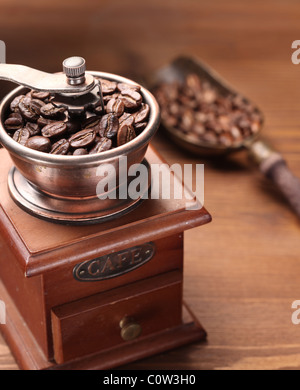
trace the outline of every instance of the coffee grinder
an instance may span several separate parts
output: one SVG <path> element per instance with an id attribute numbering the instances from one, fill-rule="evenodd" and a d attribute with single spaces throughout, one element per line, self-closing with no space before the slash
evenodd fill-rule
<path id="1" fill-rule="evenodd" d="M 16 96 L 27 93 L 31 89 L 50 92 L 55 95 L 55 105 L 66 105 L 68 112 L 75 115 L 92 106 L 103 106 L 101 87 L 95 77 L 123 83 L 136 84 L 120 76 L 102 72 L 86 72 L 83 58 L 72 57 L 64 61 L 63 72 L 50 74 L 19 65 L 0 64 L 0 79 L 9 80 L 21 85 L 6 96 L 1 103 L 0 141 L 4 147 L 0 151 L 1 160 L 0 181 L 0 297 L 6 306 L 6 324 L 0 325 L 0 329 L 20 368 L 27 370 L 42 370 L 109 369 L 206 338 L 206 332 L 183 299 L 183 255 L 184 231 L 208 223 L 211 219 L 210 215 L 195 197 L 192 201 L 196 207 L 186 208 L 185 199 L 161 199 L 142 196 L 151 189 L 151 173 L 141 185 L 140 197 L 134 198 L 99 199 L 95 192 L 98 180 L 97 169 L 100 165 L 109 162 L 117 168 L 120 156 L 126 156 L 128 167 L 140 162 L 150 174 L 152 165 L 165 163 L 150 143 L 159 125 L 159 108 L 152 94 L 141 86 L 141 93 L 150 108 L 148 125 L 141 134 L 126 144 L 103 153 L 84 156 L 67 156 L 51 155 L 27 148 L 14 141 L 6 132 L 3 125 L 10 103 Z M 174 187 L 189 191 L 171 171 Z"/>

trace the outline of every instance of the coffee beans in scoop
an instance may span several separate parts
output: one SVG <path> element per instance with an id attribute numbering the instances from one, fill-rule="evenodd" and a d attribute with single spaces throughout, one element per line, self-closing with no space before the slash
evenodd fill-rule
<path id="1" fill-rule="evenodd" d="M 258 132 L 263 120 L 262 116 L 258 110 L 248 101 L 238 94 L 231 94 L 223 95 L 208 81 L 201 80 L 199 76 L 195 74 L 189 74 L 185 79 L 183 83 L 176 82 L 160 84 L 154 92 L 161 109 L 161 113 L 162 121 L 166 127 L 182 133 L 186 138 L 192 142 L 209 144 L 213 147 L 219 145 L 226 147 L 238 145 L 242 143 L 245 139 L 254 135 Z"/>

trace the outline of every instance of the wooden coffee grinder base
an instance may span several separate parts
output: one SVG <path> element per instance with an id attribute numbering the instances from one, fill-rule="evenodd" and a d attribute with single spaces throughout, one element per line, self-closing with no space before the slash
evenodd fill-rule
<path id="1" fill-rule="evenodd" d="M 46 221 L 31 215 L 14 203 L 7 189 L 7 179 L 12 163 L 6 151 L 2 149 L 0 155 L 2 165 L 0 175 L 0 298 L 6 305 L 6 323 L 0 326 L 1 331 L 22 370 L 39 370 L 110 369 L 193 342 L 206 339 L 206 333 L 183 299 L 183 238 L 185 230 L 208 223 L 212 218 L 204 208 L 187 211 L 184 200 L 147 199 L 127 214 L 100 224 L 73 226 Z M 162 163 L 161 159 L 153 148 L 149 147 L 146 158 L 149 163 Z M 178 181 L 176 185 L 183 185 Z"/>

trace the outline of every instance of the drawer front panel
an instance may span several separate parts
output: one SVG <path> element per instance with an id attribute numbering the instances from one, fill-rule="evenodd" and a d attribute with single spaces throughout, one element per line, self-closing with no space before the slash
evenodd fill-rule
<path id="1" fill-rule="evenodd" d="M 129 343 L 127 336 L 131 336 L 133 328 L 133 337 L 141 338 L 164 329 L 179 325 L 181 321 L 182 287 L 182 273 L 174 271 L 118 288 L 54 308 L 51 313 L 55 361 L 59 364 L 78 357 L 111 348 L 123 343 Z M 127 334 L 119 325 L 127 322 L 137 325 L 127 329 Z M 134 333 L 136 329 L 140 329 L 140 332 Z"/>
<path id="2" fill-rule="evenodd" d="M 143 265 L 129 271 L 108 279 L 103 279 L 99 280 L 90 278 L 90 280 L 80 281 L 74 277 L 74 267 L 67 266 L 63 267 L 56 271 L 49 272 L 44 276 L 43 281 L 47 295 L 47 304 L 49 308 L 60 305 L 75 300 L 123 286 L 137 281 L 175 270 L 182 270 L 183 266 L 183 234 L 175 235 L 154 241 L 155 248 L 155 252 L 153 257 Z M 78 262 L 77 268 L 85 261 L 92 261 L 90 269 L 91 273 L 97 276 L 102 267 L 97 267 L 97 260 L 93 259 L 86 259 Z M 105 266 L 107 269 L 115 265 L 107 262 Z"/>

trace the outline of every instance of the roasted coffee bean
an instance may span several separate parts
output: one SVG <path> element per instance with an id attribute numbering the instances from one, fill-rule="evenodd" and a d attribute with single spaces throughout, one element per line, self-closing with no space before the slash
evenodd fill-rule
<path id="1" fill-rule="evenodd" d="M 212 90 L 207 90 L 203 92 L 203 102 L 209 104 L 213 103 L 216 99 L 217 98 L 217 94 L 216 91 L 215 91 L 211 89 Z"/>
<path id="2" fill-rule="evenodd" d="M 14 140 L 22 145 L 25 145 L 30 136 L 30 134 L 29 130 L 25 128 L 21 128 L 21 129 L 16 130 L 13 136 L 13 138 Z"/>
<path id="3" fill-rule="evenodd" d="M 232 126 L 230 129 L 230 134 L 232 135 L 233 139 L 238 141 L 239 143 L 242 139 L 242 135 L 240 129 L 236 126 Z"/>
<path id="4" fill-rule="evenodd" d="M 37 121 L 37 123 L 39 126 L 41 128 L 49 124 L 56 122 L 56 120 L 52 119 L 48 119 L 41 116 L 40 116 Z"/>
<path id="5" fill-rule="evenodd" d="M 181 125 L 184 130 L 187 131 L 187 132 L 192 130 L 194 123 L 194 117 L 192 109 L 188 108 L 183 114 L 181 118 Z"/>
<path id="6" fill-rule="evenodd" d="M 31 94 L 32 98 L 35 99 L 45 100 L 49 98 L 50 97 L 50 93 L 45 91 L 32 91 Z"/>
<path id="7" fill-rule="evenodd" d="M 105 137 L 110 138 L 114 137 L 117 133 L 118 132 L 119 124 L 118 118 L 115 114 L 111 113 L 110 113 L 103 116 L 99 124 L 99 133 L 100 137 Z"/>
<path id="8" fill-rule="evenodd" d="M 82 129 L 93 128 L 99 125 L 100 120 L 101 118 L 99 116 L 95 115 L 93 115 L 82 122 L 81 127 Z"/>
<path id="9" fill-rule="evenodd" d="M 64 135 L 66 132 L 67 126 L 65 122 L 60 121 L 56 121 L 56 122 L 49 124 L 42 128 L 41 131 L 42 136 L 49 138 L 54 137 L 58 137 Z"/>
<path id="10" fill-rule="evenodd" d="M 32 149 L 42 152 L 46 152 L 46 153 L 50 152 L 51 148 L 51 142 L 49 139 L 42 136 L 34 136 L 30 138 L 29 138 L 26 143 L 25 146 L 26 146 Z"/>
<path id="11" fill-rule="evenodd" d="M 69 142 L 65 139 L 61 139 L 52 145 L 51 151 L 50 149 L 50 154 L 62 155 L 66 155 L 68 152 L 70 148 L 70 146 Z"/>
<path id="12" fill-rule="evenodd" d="M 251 121 L 246 118 L 241 118 L 238 124 L 239 128 L 241 128 L 243 130 L 249 130 L 251 126 Z"/>
<path id="13" fill-rule="evenodd" d="M 35 136 L 39 134 L 40 134 L 40 128 L 38 124 L 36 123 L 27 122 L 26 126 L 24 127 L 29 130 L 30 134 L 30 136 Z"/>
<path id="14" fill-rule="evenodd" d="M 200 136 L 204 134 L 206 130 L 204 126 L 202 125 L 204 124 L 199 123 L 195 122 L 197 123 L 194 123 L 193 127 L 193 131 L 195 134 L 196 135 Z"/>
<path id="15" fill-rule="evenodd" d="M 170 104 L 168 106 L 168 110 L 169 114 L 179 117 L 183 114 L 182 105 L 178 102 L 180 101 L 173 101 L 175 102 L 170 102 Z"/>
<path id="16" fill-rule="evenodd" d="M 83 147 L 88 146 L 94 142 L 96 135 L 95 131 L 92 129 L 85 129 L 76 133 L 69 138 L 69 141 L 72 148 L 81 148 Z"/>
<path id="17" fill-rule="evenodd" d="M 21 115 L 17 113 L 14 113 L 10 115 L 8 119 L 5 120 L 4 125 L 6 130 L 10 132 L 14 130 L 16 130 L 22 127 L 23 127 L 23 119 Z"/>
<path id="18" fill-rule="evenodd" d="M 141 131 L 145 129 L 148 123 L 149 122 L 140 122 L 135 124 L 134 123 L 134 128 L 136 133 L 140 133 Z"/>
<path id="19" fill-rule="evenodd" d="M 201 90 L 201 82 L 199 78 L 196 74 L 188 74 L 186 78 L 186 85 L 188 90 L 198 91 Z"/>
<path id="20" fill-rule="evenodd" d="M 260 121 L 253 121 L 251 124 L 251 132 L 254 134 L 258 133 L 260 129 L 261 125 Z"/>
<path id="21" fill-rule="evenodd" d="M 16 97 L 15 97 L 11 103 L 10 104 L 10 108 L 12 112 L 18 112 L 20 111 L 19 107 L 19 103 L 25 98 L 25 95 L 20 95 Z"/>
<path id="22" fill-rule="evenodd" d="M 137 123 L 144 122 L 147 118 L 149 114 L 150 110 L 150 108 L 148 104 L 146 104 L 142 103 L 140 109 L 135 113 L 134 117 L 134 121 L 135 125 Z"/>
<path id="23" fill-rule="evenodd" d="M 161 116 L 163 120 L 165 125 L 170 128 L 175 127 L 177 128 L 179 125 L 180 118 L 179 118 L 176 116 L 170 114 L 164 109 L 162 109 L 161 112 Z M 185 130 L 180 127 L 180 129 L 184 132 Z"/>
<path id="24" fill-rule="evenodd" d="M 65 112 L 66 109 L 63 107 L 57 107 L 52 104 L 53 103 L 50 103 L 46 104 L 42 107 L 41 108 L 40 113 L 43 117 L 51 119 L 52 118 L 56 118 L 60 115 Z"/>
<path id="25" fill-rule="evenodd" d="M 111 99 L 115 98 L 115 99 L 119 98 L 120 94 L 119 92 L 114 92 L 116 93 L 105 95 L 103 97 L 103 103 L 106 105 Z"/>
<path id="26" fill-rule="evenodd" d="M 23 118 L 21 114 L 19 113 L 21 112 L 13 112 L 8 116 L 11 118 L 17 118 L 21 121 L 23 121 Z"/>
<path id="27" fill-rule="evenodd" d="M 214 131 L 208 130 L 210 131 L 206 131 L 204 135 L 201 137 L 203 141 L 204 141 L 208 143 L 214 144 L 218 142 L 218 138 L 216 134 L 216 133 L 212 132 Z"/>
<path id="28" fill-rule="evenodd" d="M 38 99 L 31 99 L 30 103 L 30 107 L 33 112 L 35 112 L 39 117 L 41 109 L 45 104 L 42 100 Z"/>
<path id="29" fill-rule="evenodd" d="M 67 133 L 69 134 L 73 134 L 81 130 L 81 124 L 80 120 L 74 119 L 70 119 L 65 122 L 67 127 Z"/>
<path id="30" fill-rule="evenodd" d="M 129 88 L 121 91 L 120 100 L 121 98 L 123 102 L 125 107 L 129 109 L 134 109 L 139 107 L 142 101 L 142 97 L 141 94 L 133 89 L 129 89 Z"/>
<path id="31" fill-rule="evenodd" d="M 136 137 L 136 135 L 134 129 L 132 125 L 128 125 L 124 124 L 119 129 L 117 135 L 117 145 L 120 146 L 130 141 Z"/>
<path id="32" fill-rule="evenodd" d="M 124 104 L 122 100 L 118 98 L 112 98 L 112 100 L 111 98 L 107 104 L 106 109 L 107 114 L 108 113 L 113 113 L 118 117 L 120 117 L 124 112 Z"/>
<path id="33" fill-rule="evenodd" d="M 95 136 L 94 144 L 95 144 L 100 141 L 101 138 L 103 138 L 98 135 L 97 134 L 96 132 L 96 138 Z"/>
<path id="34" fill-rule="evenodd" d="M 134 115 L 130 114 L 131 113 L 124 112 L 122 116 L 119 118 L 119 122 L 120 126 L 122 124 L 133 125 L 134 123 L 135 118 Z"/>
<path id="35" fill-rule="evenodd" d="M 36 122 L 38 118 L 40 113 L 40 109 L 34 104 L 30 104 L 32 103 L 32 99 L 28 97 L 24 97 L 20 102 L 19 105 L 19 109 L 22 116 L 25 120 L 32 122 Z"/>
<path id="36" fill-rule="evenodd" d="M 220 134 L 219 139 L 218 137 L 220 144 L 221 144 L 225 146 L 229 146 L 228 147 L 232 145 L 233 141 L 233 137 L 228 133 L 222 133 L 224 134 Z"/>
<path id="37" fill-rule="evenodd" d="M 94 154 L 103 152 L 108 150 L 111 149 L 112 145 L 112 143 L 111 139 L 104 137 L 102 138 L 101 138 L 99 142 L 97 142 L 95 146 L 90 150 L 89 154 Z"/>
<path id="38" fill-rule="evenodd" d="M 112 94 L 116 89 L 117 87 L 117 83 L 114 81 L 107 80 L 103 79 L 100 79 L 101 85 L 102 94 L 104 95 L 108 94 Z"/>
<path id="39" fill-rule="evenodd" d="M 73 153 L 74 156 L 87 155 L 88 153 L 87 149 L 83 148 L 77 148 L 79 149 L 75 149 Z"/>
<path id="40" fill-rule="evenodd" d="M 124 90 L 131 89 L 136 91 L 137 92 L 141 91 L 140 90 L 140 86 L 136 84 L 119 83 L 117 84 L 117 88 L 121 93 Z"/>

